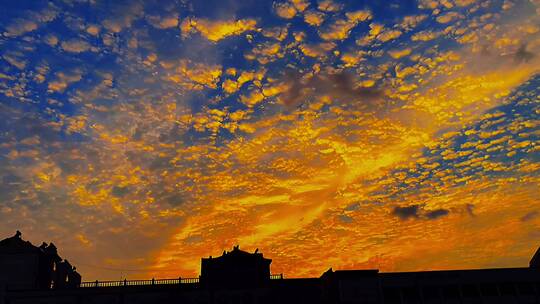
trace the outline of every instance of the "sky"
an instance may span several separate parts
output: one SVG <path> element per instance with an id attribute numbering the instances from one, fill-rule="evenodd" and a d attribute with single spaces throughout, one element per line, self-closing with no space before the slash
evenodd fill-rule
<path id="1" fill-rule="evenodd" d="M 21 0 L 0 2 L 0 237 L 10 237 L 18 228 L 31 243 L 54 242 L 62 256 L 75 265 L 85 280 L 198 277 L 201 257 L 216 256 L 236 245 L 249 252 L 257 249 L 272 260 L 271 271 L 289 277 L 318 277 L 328 269 L 379 269 L 386 272 L 473 268 L 525 267 L 540 243 L 540 10 L 539 0 L 391 0 L 387 1 L 229 0 L 141 0 L 119 1 L 80 0 L 46 1 Z"/>

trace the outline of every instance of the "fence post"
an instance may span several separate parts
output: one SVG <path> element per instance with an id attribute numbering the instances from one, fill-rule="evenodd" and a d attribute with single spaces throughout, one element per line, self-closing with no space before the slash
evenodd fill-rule
<path id="1" fill-rule="evenodd" d="M 156 284 L 155 283 L 155 279 L 153 277 L 152 279 L 152 285 Z"/>
<path id="2" fill-rule="evenodd" d="M 95 283 L 95 287 L 98 287 L 98 280 L 96 280 Z"/>
<path id="3" fill-rule="evenodd" d="M 124 286 L 127 286 L 127 280 L 125 277 L 124 282 Z"/>
<path id="4" fill-rule="evenodd" d="M 179 284 L 183 283 L 181 281 L 181 277 L 179 277 L 178 280 L 179 280 Z"/>
<path id="5" fill-rule="evenodd" d="M 283 273 L 280 274 L 280 279 L 283 279 Z"/>

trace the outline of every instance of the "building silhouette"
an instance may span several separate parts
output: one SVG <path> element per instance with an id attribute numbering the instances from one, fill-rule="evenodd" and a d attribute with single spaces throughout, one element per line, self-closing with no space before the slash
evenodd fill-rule
<path id="1" fill-rule="evenodd" d="M 56 289 L 79 286 L 81 282 L 81 277 L 67 260 L 63 260 L 58 254 L 57 249 L 53 243 L 48 244 L 44 243 L 38 247 L 34 246 L 28 241 L 22 240 L 20 231 L 17 231 L 15 235 L 0 241 L 0 282 L 5 289 L 12 290 L 47 289 Z"/>
<path id="2" fill-rule="evenodd" d="M 224 251 L 220 257 L 201 258 L 201 274 L 199 278 L 188 278 L 81 282 L 81 278 L 69 262 L 60 258 L 53 244 L 37 247 L 21 239 L 21 235 L 18 231 L 15 236 L 0 241 L 0 304 L 92 304 L 192 303 L 196 304 L 321 303 L 424 303 L 540 303 L 540 247 L 534 254 L 528 267 L 513 268 L 382 273 L 377 270 L 335 270 L 331 268 L 317 278 L 285 278 L 281 275 L 270 275 L 271 260 L 263 257 L 257 250 L 253 253 L 246 252 L 235 246 L 231 252 Z"/>
<path id="3" fill-rule="evenodd" d="M 229 288 L 244 287 L 256 287 L 267 286 L 270 282 L 270 265 L 272 260 L 264 258 L 262 253 L 250 253 L 240 250 L 237 244 L 230 252 L 224 251 L 222 256 L 215 258 L 202 258 L 201 263 L 201 271 L 200 282 L 201 286 L 212 288 L 223 287 Z"/>

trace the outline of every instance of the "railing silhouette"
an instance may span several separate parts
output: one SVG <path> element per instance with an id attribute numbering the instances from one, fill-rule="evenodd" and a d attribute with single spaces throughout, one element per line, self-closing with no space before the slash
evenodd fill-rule
<path id="1" fill-rule="evenodd" d="M 272 280 L 279 279 L 283 279 L 283 274 L 273 274 L 275 275 L 270 275 L 270 279 Z"/>
<path id="2" fill-rule="evenodd" d="M 85 288 L 108 287 L 136 286 L 162 285 L 196 284 L 199 283 L 199 278 L 177 278 L 173 279 L 161 279 L 139 280 L 127 280 L 127 279 L 120 281 L 92 281 L 82 282 L 78 287 Z M 283 274 L 273 274 L 275 275 L 270 275 L 270 279 L 273 280 L 283 279 Z"/>

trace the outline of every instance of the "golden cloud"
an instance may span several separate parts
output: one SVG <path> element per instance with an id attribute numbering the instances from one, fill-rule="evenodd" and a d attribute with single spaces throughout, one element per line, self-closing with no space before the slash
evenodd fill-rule
<path id="1" fill-rule="evenodd" d="M 311 10 L 313 11 L 308 11 L 304 13 L 304 21 L 309 25 L 317 27 L 321 25 L 324 21 L 325 16 L 324 13 Z"/>
<path id="2" fill-rule="evenodd" d="M 297 11 L 295 7 L 292 3 L 282 2 L 284 3 L 274 3 L 274 9 L 277 15 L 282 18 L 289 19 L 293 18 L 296 15 Z"/>
<path id="3" fill-rule="evenodd" d="M 215 42 L 231 36 L 239 35 L 247 31 L 256 30 L 256 26 L 257 22 L 253 19 L 249 19 L 225 21 L 214 21 L 207 19 L 188 18 L 183 21 L 181 25 L 181 30 L 183 35 L 187 35 L 193 31 L 196 31 L 209 40 Z"/>

